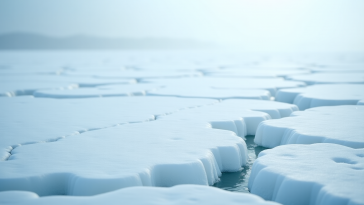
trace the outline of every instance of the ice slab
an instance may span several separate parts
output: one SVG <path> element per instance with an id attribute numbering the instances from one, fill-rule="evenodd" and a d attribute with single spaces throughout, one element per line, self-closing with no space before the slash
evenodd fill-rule
<path id="1" fill-rule="evenodd" d="M 301 88 L 282 89 L 277 92 L 275 100 L 280 102 L 293 103 L 295 104 L 302 110 L 314 107 L 322 106 L 345 105 L 355 105 L 359 101 L 364 99 L 364 85 L 358 84 L 329 84 L 325 85 L 314 85 Z"/>
<path id="2" fill-rule="evenodd" d="M 289 144 L 301 144 L 324 143 L 333 143 L 355 148 L 364 148 L 364 131 L 363 127 L 364 121 L 364 106 L 348 105 L 344 106 L 336 106 L 312 108 L 307 110 L 294 112 L 291 117 L 280 119 L 262 122 L 258 127 L 255 139 L 255 143 L 262 146 L 272 148 L 280 145 Z"/>
<path id="3" fill-rule="evenodd" d="M 3 204 L 30 205 L 34 204 L 39 205 L 47 205 L 51 204 L 55 205 L 59 204 L 61 205 L 66 204 L 70 205 L 83 204 L 95 205 L 102 204 L 118 204 L 151 205 L 184 205 L 188 204 L 205 205 L 219 205 L 223 204 L 240 205 L 278 205 L 278 203 L 265 201 L 261 198 L 255 195 L 248 194 L 234 193 L 211 187 L 194 185 L 181 185 L 168 188 L 144 187 L 135 187 L 127 188 L 99 195 L 88 197 L 62 196 L 40 197 L 36 193 L 21 191 L 14 191 L 0 192 L 0 203 Z"/>
<path id="4" fill-rule="evenodd" d="M 66 76 L 86 76 L 98 78 L 109 79 L 139 79 L 160 78 L 174 78 L 189 77 L 193 77 L 202 76 L 202 72 L 192 71 L 171 71 L 167 70 L 161 71 L 155 70 L 147 71 L 149 70 L 143 71 L 126 70 L 118 71 L 107 71 L 101 70 L 97 71 L 93 70 L 86 70 L 84 71 L 80 71 L 66 72 L 62 73 Z"/>
<path id="5" fill-rule="evenodd" d="M 245 67 L 247 68 L 233 69 L 222 69 L 214 71 L 204 71 L 205 75 L 209 76 L 222 77 L 228 77 L 239 78 L 250 77 L 267 78 L 281 77 L 285 77 L 289 75 L 306 74 L 308 74 L 312 72 L 310 70 L 298 69 L 273 69 L 275 68 L 270 69 L 264 68 L 266 69 L 254 69 L 250 67 Z"/>
<path id="6" fill-rule="evenodd" d="M 40 195 L 57 195 L 61 194 L 76 195 L 91 195 L 131 186 L 170 186 L 189 183 L 194 184 L 211 185 L 216 182 L 222 171 L 237 171 L 246 163 L 247 159 L 246 145 L 242 137 L 249 133 L 254 133 L 256 128 L 259 123 L 272 117 L 277 118 L 287 115 L 298 108 L 292 105 L 268 101 L 245 100 L 228 100 L 220 103 L 183 110 L 174 113 L 157 116 L 157 120 L 140 123 L 132 123 L 85 132 L 80 135 L 67 137 L 53 142 L 32 144 L 23 146 L 19 146 L 12 150 L 8 160 L 0 162 L 0 190 L 26 190 L 35 192 Z M 23 172 L 26 167 L 27 173 Z"/>
<path id="7" fill-rule="evenodd" d="M 287 78 L 288 80 L 292 80 L 301 81 L 306 83 L 309 85 L 318 84 L 322 84 L 343 83 L 358 83 L 363 84 L 364 82 L 364 72 L 350 72 L 346 73 L 317 73 L 301 75 L 296 75 L 288 76 Z"/>
<path id="8" fill-rule="evenodd" d="M 80 87 L 89 87 L 102 85 L 115 84 L 125 84 L 136 83 L 136 81 L 132 79 L 119 79 L 115 80 L 105 79 L 100 79 L 88 77 L 69 77 L 54 75 L 20 75 L 12 76 L 5 75 L 0 77 L 0 96 L 7 96 L 28 95 L 32 95 L 35 91 L 39 90 L 48 89 L 74 89 Z"/>
<path id="9" fill-rule="evenodd" d="M 203 99 L 183 99 L 168 97 L 140 97 L 130 98 L 116 98 L 118 97 L 87 99 L 66 99 L 62 100 L 39 98 L 24 97 L 12 98 L 0 98 L 0 112 L 2 116 L 0 119 L 0 132 L 2 137 L 0 138 L 1 160 L 6 159 L 13 148 L 21 145 L 41 142 L 52 141 L 87 131 L 107 127 L 115 126 L 120 124 L 154 120 L 156 115 L 162 115 L 168 113 L 172 113 L 181 109 L 215 103 L 218 101 Z"/>
<path id="10" fill-rule="evenodd" d="M 120 96 L 137 96 L 146 95 L 147 91 L 152 91 L 161 87 L 157 85 L 145 84 L 146 83 L 140 84 L 141 83 L 137 84 L 113 85 L 101 86 L 90 88 L 75 89 L 67 90 L 44 90 L 36 91 L 33 95 L 34 97 L 53 98 L 87 98 Z"/>
<path id="11" fill-rule="evenodd" d="M 302 145 L 285 145 L 261 152 L 258 158 L 254 163 L 249 181 L 249 188 L 251 192 L 267 200 L 272 200 L 287 205 L 299 205 L 303 204 L 322 205 L 354 205 L 364 204 L 364 193 L 363 189 L 364 179 L 364 149 L 354 149 L 341 145 L 321 143 L 322 144 Z"/>
<path id="12" fill-rule="evenodd" d="M 165 85 L 165 87 L 169 87 L 177 89 L 175 91 L 163 92 L 163 88 L 157 91 L 151 92 L 151 94 L 160 95 L 173 95 L 184 96 L 178 94 L 184 89 L 190 91 L 194 90 L 211 88 L 214 89 L 220 89 L 225 91 L 229 89 L 237 90 L 238 89 L 244 90 L 255 89 L 263 89 L 268 90 L 273 97 L 278 89 L 300 87 L 305 86 L 305 83 L 292 81 L 286 81 L 282 79 L 278 78 L 268 78 L 264 79 L 260 78 L 240 78 L 206 77 L 197 77 L 195 78 L 167 79 L 162 79 L 148 80 L 148 82 L 153 83 L 160 85 Z"/>

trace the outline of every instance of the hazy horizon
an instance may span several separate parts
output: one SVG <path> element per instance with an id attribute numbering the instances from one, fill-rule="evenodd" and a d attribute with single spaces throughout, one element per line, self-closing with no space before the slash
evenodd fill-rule
<path id="1" fill-rule="evenodd" d="M 106 38 L 147 38 L 188 39 L 199 41 L 210 42 L 232 48 L 237 48 L 248 51 L 273 51 L 277 52 L 294 51 L 364 51 L 364 1 L 358 0 L 323 0 L 319 1 L 309 0 L 299 0 L 295 1 L 285 0 L 202 0 L 198 1 L 188 0 L 167 1 L 163 0 L 110 1 L 90 0 L 52 2 L 43 0 L 17 0 L 9 1 L 1 0 L 0 5 L 0 34 L 19 32 L 34 33 L 54 37 L 66 37 L 78 35 L 82 35 Z"/>

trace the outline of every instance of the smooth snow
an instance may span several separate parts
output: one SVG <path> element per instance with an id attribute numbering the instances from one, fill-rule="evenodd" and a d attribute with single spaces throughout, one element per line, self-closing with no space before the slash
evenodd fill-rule
<path id="1" fill-rule="evenodd" d="M 4 75 L 0 77 L 0 96 L 6 96 L 10 97 L 20 95 L 32 95 L 35 91 L 39 90 L 52 89 L 57 90 L 74 89 L 80 87 L 90 87 L 103 85 L 114 84 L 126 84 L 135 83 L 136 81 L 132 79 L 116 79 L 100 79 L 88 77 L 68 77 L 56 75 Z"/>
<path id="2" fill-rule="evenodd" d="M 363 127 L 364 123 L 364 106 L 354 105 L 348 105 L 344 106 L 334 106 L 313 108 L 303 111 L 294 112 L 290 117 L 281 119 L 266 121 L 259 124 L 255 138 L 255 143 L 262 146 L 270 148 L 286 144 L 301 144 L 324 143 L 333 143 L 355 148 L 364 148 L 364 131 Z"/>
<path id="3" fill-rule="evenodd" d="M 355 205 L 364 204 L 364 192 L 363 188 L 364 180 L 364 149 L 355 149 L 340 145 L 321 143 L 322 144 L 302 145 L 290 145 L 280 146 L 270 150 L 266 150 L 260 153 L 258 158 L 254 163 L 249 181 L 249 188 L 251 192 L 267 200 L 272 200 L 287 205 L 304 205 L 308 204 L 315 205 Z"/>
<path id="4" fill-rule="evenodd" d="M 243 100 L 228 100 L 220 103 L 182 110 L 169 115 L 168 114 L 157 116 L 157 120 L 143 123 L 131 123 L 113 127 L 85 132 L 78 136 L 70 137 L 47 143 L 38 143 L 18 147 L 12 150 L 12 154 L 7 161 L 0 162 L 0 190 L 27 190 L 35 192 L 40 195 L 66 194 L 71 195 L 90 195 L 102 193 L 129 186 L 170 186 L 189 183 L 207 185 L 213 185 L 223 171 L 238 171 L 247 161 L 247 153 L 245 141 L 236 135 L 243 137 L 248 133 L 254 133 L 258 124 L 263 121 L 272 118 L 269 113 L 275 118 L 289 115 L 292 111 L 297 110 L 297 106 L 269 101 Z M 25 174 L 24 167 L 28 170 Z"/>
<path id="5" fill-rule="evenodd" d="M 304 110 L 309 108 L 321 106 L 347 105 L 356 105 L 360 100 L 364 100 L 364 85 L 358 84 L 328 84 L 324 85 L 315 85 L 309 86 L 302 88 L 298 88 L 282 89 L 278 91 L 276 95 L 275 100 L 280 102 L 293 103 L 298 106 L 300 110 Z"/>
<path id="6" fill-rule="evenodd" d="M 347 72 L 343 73 L 339 72 L 337 73 L 317 73 L 300 75 L 296 75 L 288 76 L 287 79 L 292 80 L 301 81 L 307 83 L 308 85 L 319 84 L 323 84 L 342 83 L 346 83 L 363 84 L 364 82 L 364 72 Z"/>
<path id="7" fill-rule="evenodd" d="M 19 145 L 30 144 L 39 142 L 54 141 L 69 136 L 78 134 L 86 131 L 104 128 L 114 126 L 121 124 L 154 120 L 156 115 L 162 115 L 175 112 L 182 109 L 216 103 L 218 101 L 203 99 L 183 99 L 167 97 L 140 97 L 129 98 L 116 98 L 118 97 L 87 99 L 66 99 L 62 100 L 26 97 L 8 98 L 0 98 L 0 112 L 2 116 L 0 120 L 1 125 L 0 129 L 2 138 L 0 138 L 1 160 L 7 159 L 10 155 L 11 150 Z"/>
<path id="8" fill-rule="evenodd" d="M 200 89 L 212 88 L 218 90 L 226 91 L 230 89 L 235 90 L 239 90 L 244 91 L 260 89 L 268 90 L 273 97 L 278 89 L 300 87 L 305 86 L 305 84 L 301 82 L 288 81 L 278 78 L 234 78 L 212 77 L 197 77 L 195 78 L 190 78 L 168 79 L 158 79 L 148 80 L 146 81 L 152 84 L 165 85 L 166 88 L 170 87 L 172 88 L 164 90 L 162 89 L 149 93 L 156 95 L 179 96 L 190 96 L 185 92 L 189 91 L 196 92 Z"/>
<path id="9" fill-rule="evenodd" d="M 44 90 L 36 91 L 33 95 L 34 97 L 53 98 L 89 98 L 101 97 L 124 96 L 139 96 L 146 95 L 147 91 L 151 91 L 161 88 L 156 85 L 142 84 L 128 84 L 126 85 L 116 85 L 100 86 L 92 88 L 88 88 L 68 90 Z"/>
<path id="10" fill-rule="evenodd" d="M 223 204 L 236 205 L 278 205 L 278 203 L 265 201 L 258 196 L 247 194 L 234 193 L 215 188 L 195 185 L 181 185 L 168 188 L 135 187 L 123 189 L 94 196 L 87 197 L 65 196 L 61 196 L 39 197 L 36 193 L 21 191 L 14 191 L 0 192 L 0 203 L 4 205 L 10 204 L 17 205 L 33 205 L 51 205 L 62 205 L 66 204 L 69 205 L 84 204 L 93 205 L 106 204 L 110 205 L 117 204 L 152 205 L 184 205 L 188 204 L 205 205 L 219 205 Z"/>

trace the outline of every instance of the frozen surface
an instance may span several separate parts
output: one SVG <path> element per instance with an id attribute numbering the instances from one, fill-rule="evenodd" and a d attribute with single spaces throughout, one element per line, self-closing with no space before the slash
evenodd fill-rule
<path id="1" fill-rule="evenodd" d="M 247 155 L 246 144 L 242 138 L 248 133 L 254 133 L 258 124 L 266 119 L 288 116 L 292 111 L 297 110 L 296 106 L 277 102 L 250 100 L 229 100 L 218 103 L 179 111 L 172 114 L 159 115 L 155 121 L 124 124 L 112 127 L 84 132 L 80 134 L 60 139 L 54 142 L 38 143 L 17 147 L 11 151 L 11 156 L 5 161 L 0 162 L 0 190 L 27 190 L 35 192 L 40 195 L 56 195 L 60 194 L 77 195 L 92 195 L 130 186 L 142 185 L 147 186 L 170 186 L 189 183 L 194 184 L 213 185 L 223 171 L 238 171 L 247 161 Z M 23 172 L 25 167 L 28 172 Z"/>
<path id="2" fill-rule="evenodd" d="M 0 96 L 8 96 L 8 97 L 20 95 L 32 95 L 35 91 L 39 90 L 50 89 L 62 90 L 69 89 L 74 89 L 80 87 L 90 87 L 102 85 L 115 84 L 126 84 L 135 83 L 136 81 L 132 79 L 116 79 L 100 79 L 89 77 L 69 77 L 54 75 L 2 75 L 0 78 Z"/>
<path id="3" fill-rule="evenodd" d="M 141 84 L 128 84 L 126 85 L 116 85 L 100 86 L 92 88 L 75 89 L 69 90 L 44 90 L 36 91 L 33 95 L 34 97 L 53 98 L 80 98 L 101 97 L 124 96 L 137 96 L 146 95 L 147 91 L 152 91 L 161 87 L 157 85 Z"/>
<path id="4" fill-rule="evenodd" d="M 172 78 L 189 77 L 193 77 L 202 76 L 202 72 L 192 71 L 178 71 L 164 70 L 160 71 L 156 70 L 149 70 L 151 71 L 145 70 L 140 71 L 128 70 L 110 71 L 106 71 L 99 69 L 101 70 L 87 70 L 81 71 L 65 72 L 64 75 L 69 76 L 86 76 L 105 79 L 138 79 L 161 78 Z"/>
<path id="5" fill-rule="evenodd" d="M 305 86 L 305 84 L 301 82 L 288 81 L 278 78 L 240 78 L 208 77 L 198 77 L 194 78 L 167 79 L 148 80 L 148 82 L 154 83 L 160 85 L 167 85 L 165 90 L 161 89 L 150 93 L 155 95 L 172 96 L 190 96 L 185 92 L 189 91 L 196 92 L 200 89 L 210 89 L 221 90 L 226 91 L 230 89 L 235 90 L 240 90 L 244 91 L 260 89 L 268 90 L 273 97 L 278 89 L 300 87 Z"/>
<path id="6" fill-rule="evenodd" d="M 291 117 L 263 122 L 259 125 L 255 138 L 255 143 L 262 146 L 270 148 L 286 144 L 301 144 L 324 143 L 333 143 L 355 148 L 364 148 L 364 131 L 363 127 L 364 123 L 364 106 L 347 105 L 345 106 L 336 106 L 312 108 L 305 111 L 298 111 L 293 113 Z"/>
<path id="7" fill-rule="evenodd" d="M 30 205 L 34 204 L 39 205 L 47 205 L 51 204 L 55 205 L 59 204 L 63 205 L 66 204 L 70 205 L 83 204 L 95 205 L 102 204 L 124 204 L 147 205 L 184 205 L 188 204 L 205 205 L 219 205 L 223 204 L 240 205 L 278 205 L 278 203 L 265 201 L 256 195 L 233 193 L 210 187 L 193 185 L 180 185 L 175 187 L 167 188 L 135 187 L 123 189 L 116 191 L 94 196 L 88 197 L 63 196 L 41 197 L 31 192 L 17 191 L 0 192 L 0 203 L 5 205 L 8 204 L 21 205 L 23 204 Z"/>
<path id="8" fill-rule="evenodd" d="M 59 98 L 78 98 L 99 97 L 122 96 L 129 96 L 142 95 L 157 96 L 162 95 L 172 97 L 197 98 L 224 99 L 258 99 L 269 100 L 271 96 L 269 91 L 261 89 L 251 89 L 245 90 L 233 89 L 229 89 L 225 90 L 206 87 L 202 87 L 188 88 L 180 86 L 170 86 L 154 84 L 144 83 L 138 83 L 140 84 L 120 85 L 98 86 L 99 87 L 68 90 L 43 90 L 35 92 L 34 95 L 36 97 Z M 168 94 L 170 93 L 178 93 L 176 94 Z"/>
<path id="9" fill-rule="evenodd" d="M 364 82 L 364 72 L 349 72 L 341 73 L 343 72 L 340 72 L 336 73 L 317 73 L 306 75 L 308 74 L 302 75 L 296 75 L 288 76 L 287 79 L 292 80 L 302 81 L 308 84 L 308 85 L 317 84 L 321 84 L 342 83 L 358 83 L 363 84 Z"/>
<path id="10" fill-rule="evenodd" d="M 108 98 L 96 98 L 91 100 L 85 99 L 68 99 L 62 100 L 25 97 L 13 98 L 0 98 L 0 112 L 2 117 L 0 119 L 0 125 L 1 139 L 0 137 L 1 160 L 6 159 L 13 148 L 21 145 L 39 142 L 54 141 L 67 136 L 72 136 L 84 132 L 97 129 L 114 126 L 121 124 L 154 120 L 156 116 L 175 112 L 182 109 L 216 103 L 218 101 L 201 99 L 183 99 L 167 97 L 145 97 L 121 98 L 114 97 Z"/>
<path id="11" fill-rule="evenodd" d="M 249 188 L 252 194 L 256 194 L 267 200 L 272 200 L 287 205 L 302 205 L 306 204 L 319 205 L 353 205 L 364 204 L 364 192 L 363 188 L 364 180 L 364 149 L 355 149 L 340 145 L 321 143 L 322 144 L 304 145 L 290 145 L 280 146 L 270 150 L 266 150 L 260 153 L 258 158 L 253 165 L 252 172 L 249 182 Z"/>
<path id="12" fill-rule="evenodd" d="M 314 107 L 323 106 L 346 105 L 356 105 L 360 100 L 364 100 L 364 85 L 358 84 L 329 84 L 327 85 L 315 85 L 309 86 L 302 88 L 298 88 L 282 89 L 277 92 L 275 100 L 280 102 L 293 103 L 297 105 L 301 110 L 303 110 Z"/>
<path id="13" fill-rule="evenodd" d="M 257 69 L 253 67 L 247 67 L 245 68 L 238 68 L 228 69 L 230 68 L 216 70 L 212 71 L 207 71 L 206 70 L 205 75 L 209 76 L 224 77 L 240 78 L 249 77 L 266 78 L 285 77 L 289 75 L 306 74 L 312 73 L 311 72 L 311 71 L 307 69 L 284 69 L 276 68 L 278 69 L 273 68 L 269 69 L 265 68 L 261 69 Z"/>

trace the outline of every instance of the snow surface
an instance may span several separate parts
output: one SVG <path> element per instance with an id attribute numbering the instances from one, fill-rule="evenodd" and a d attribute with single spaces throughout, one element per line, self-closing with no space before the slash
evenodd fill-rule
<path id="1" fill-rule="evenodd" d="M 334 106 L 313 108 L 303 111 L 294 112 L 291 117 L 280 119 L 267 121 L 260 123 L 255 136 L 255 143 L 262 146 L 270 148 L 286 144 L 301 144 L 324 143 L 333 143 L 355 148 L 364 148 L 364 131 L 363 127 L 364 123 L 364 106 L 347 105 L 345 106 Z"/>
<path id="2" fill-rule="evenodd" d="M 155 85 L 143 84 L 137 83 L 139 84 L 116 85 L 100 86 L 92 88 L 75 89 L 69 90 L 44 90 L 36 91 L 33 95 L 34 97 L 53 98 L 82 98 L 101 97 L 124 96 L 139 96 L 146 95 L 147 91 L 152 91 L 157 89 L 161 87 Z"/>
<path id="3" fill-rule="evenodd" d="M 8 96 L 8 97 L 20 95 L 32 95 L 36 90 L 51 89 L 61 90 L 68 89 L 74 89 L 80 87 L 88 87 L 104 85 L 113 84 L 126 84 L 135 83 L 136 81 L 132 79 L 127 80 L 125 79 L 100 79 L 88 77 L 69 77 L 54 75 L 2 75 L 0 78 L 0 96 Z"/>
<path id="4" fill-rule="evenodd" d="M 190 78 L 168 79 L 162 79 L 148 80 L 148 82 L 152 84 L 165 85 L 166 89 L 160 89 L 156 91 L 150 92 L 150 94 L 165 96 L 189 96 L 192 94 L 186 94 L 187 91 L 198 92 L 199 89 L 204 89 L 203 91 L 208 88 L 210 89 L 227 91 L 228 90 L 239 90 L 244 91 L 260 89 L 268 90 L 273 97 L 278 89 L 286 88 L 301 87 L 306 85 L 302 82 L 288 81 L 283 80 L 285 79 L 275 78 L 234 78 L 212 77 L 197 77 L 195 78 Z M 200 93 L 203 94 L 203 92 Z"/>
<path id="5" fill-rule="evenodd" d="M 2 116 L 0 120 L 1 125 L 0 129 L 2 138 L 0 138 L 1 160 L 7 159 L 12 149 L 20 145 L 30 144 L 38 142 L 55 141 L 64 137 L 73 135 L 92 130 L 115 126 L 120 124 L 140 122 L 154 120 L 156 115 L 162 115 L 175 112 L 182 109 L 186 109 L 204 105 L 218 103 L 214 100 L 196 99 L 185 99 L 162 97 L 144 97 L 122 98 L 113 97 L 107 98 L 95 98 L 91 100 L 85 99 L 70 99 L 60 100 L 28 97 L 0 98 L 0 112 Z"/>
<path id="6" fill-rule="evenodd" d="M 124 124 L 117 126 L 85 132 L 78 136 L 72 136 L 46 143 L 36 143 L 17 147 L 11 151 L 11 156 L 5 161 L 0 162 L 0 190 L 26 190 L 35 192 L 40 195 L 57 195 L 61 194 L 76 195 L 90 195 L 102 193 L 120 188 L 132 186 L 170 186 L 189 183 L 194 184 L 211 185 L 217 181 L 222 171 L 237 171 L 247 162 L 247 153 L 245 141 L 236 135 L 244 136 L 248 133 L 254 133 L 257 126 L 260 122 L 271 118 L 270 114 L 275 118 L 289 115 L 292 111 L 297 110 L 296 106 L 277 102 L 249 100 L 228 100 L 218 103 L 184 110 L 167 115 L 161 115 L 154 121 Z M 138 99 L 146 101 L 145 96 Z M 248 108 L 256 110 L 262 111 L 253 111 Z M 27 172 L 23 172 L 26 167 Z"/>
<path id="7" fill-rule="evenodd" d="M 169 188 L 134 187 L 122 189 L 115 191 L 90 197 L 60 196 L 40 197 L 34 193 L 22 191 L 12 191 L 0 192 L 0 203 L 4 205 L 10 204 L 19 205 L 25 204 L 30 205 L 34 204 L 39 205 L 47 205 L 51 204 L 55 205 L 59 204 L 63 205 L 65 204 L 69 205 L 84 204 L 94 205 L 105 204 L 124 204 L 147 205 L 179 205 L 194 204 L 198 205 L 202 204 L 211 205 L 219 205 L 223 204 L 236 205 L 244 204 L 251 205 L 278 205 L 278 203 L 265 201 L 256 195 L 236 193 L 230 192 L 215 188 L 195 185 L 180 185 Z"/>
<path id="8" fill-rule="evenodd" d="M 240 78 L 249 77 L 268 78 L 285 77 L 289 75 L 306 74 L 312 73 L 311 72 L 311 71 L 307 69 L 273 69 L 274 68 L 269 69 L 265 68 L 266 69 L 252 69 L 255 67 L 248 67 L 244 68 L 239 68 L 229 69 L 229 68 L 210 71 L 209 70 L 204 72 L 206 76 L 225 77 Z"/>
<path id="9" fill-rule="evenodd" d="M 287 205 L 303 205 L 307 204 L 318 205 L 353 205 L 364 204 L 364 191 L 363 187 L 364 181 L 364 149 L 355 149 L 340 145 L 321 143 L 320 144 L 304 145 L 285 145 L 261 152 L 258 158 L 254 163 L 249 181 L 249 188 L 252 194 L 256 194 L 267 200 L 272 200 Z"/>
<path id="10" fill-rule="evenodd" d="M 161 78 L 174 78 L 189 77 L 193 77 L 202 76 L 202 72 L 187 71 L 189 72 L 183 71 L 173 71 L 168 70 L 158 71 L 154 70 L 148 71 L 123 70 L 115 71 L 107 71 L 103 70 L 99 69 L 101 70 L 92 70 L 76 71 L 64 72 L 63 74 L 67 76 L 86 76 L 105 79 L 138 79 Z"/>
<path id="11" fill-rule="evenodd" d="M 348 105 L 356 105 L 360 100 L 364 99 L 364 85 L 358 84 L 327 84 L 323 85 L 314 85 L 301 88 L 282 89 L 277 92 L 275 99 L 276 101 L 296 104 L 301 110 L 303 110 L 314 107 L 323 106 Z"/>
<path id="12" fill-rule="evenodd" d="M 308 84 L 308 85 L 317 84 L 321 84 L 342 83 L 358 83 L 363 84 L 364 82 L 364 72 L 348 72 L 342 73 L 338 72 L 340 73 L 317 73 L 300 75 L 296 75 L 288 76 L 287 79 L 291 80 L 302 81 Z"/>

